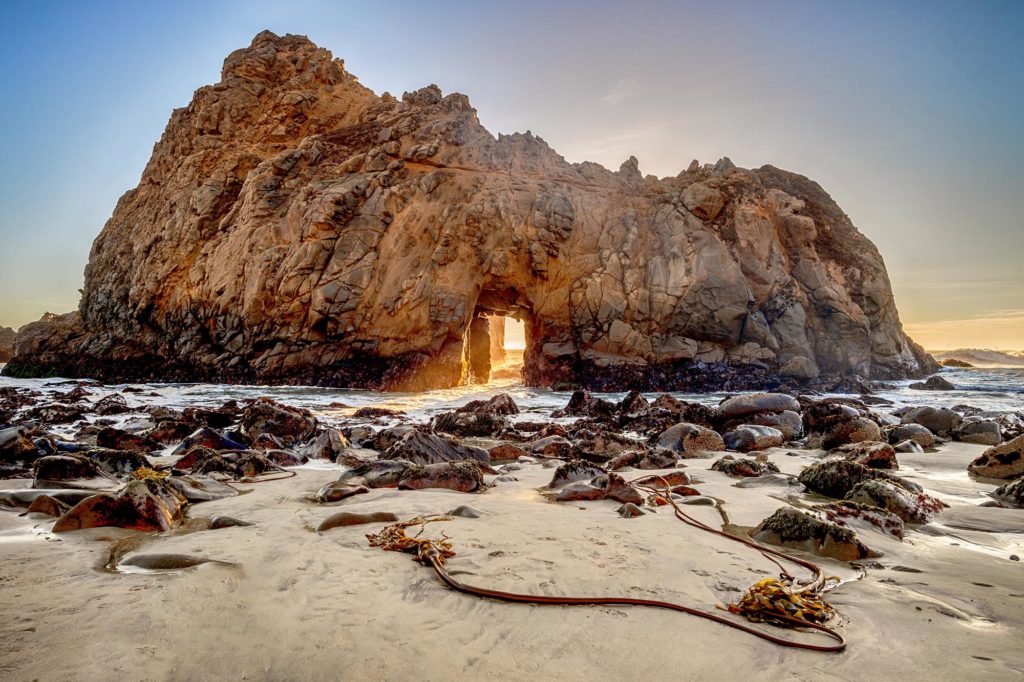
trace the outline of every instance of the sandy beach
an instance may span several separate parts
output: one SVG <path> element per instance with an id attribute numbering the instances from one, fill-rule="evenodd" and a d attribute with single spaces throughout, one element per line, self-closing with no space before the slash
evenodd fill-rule
<path id="1" fill-rule="evenodd" d="M 337 511 L 389 511 L 404 519 L 469 505 L 483 514 L 429 525 L 428 533 L 445 530 L 457 553 L 448 566 L 461 580 L 499 589 L 549 595 L 622 595 L 662 599 L 709 609 L 732 600 L 753 583 L 778 571 L 753 550 L 683 525 L 664 508 L 633 519 L 619 518 L 613 501 L 553 503 L 540 492 L 552 473 L 541 464 L 526 465 L 482 494 L 381 489 L 328 506 L 310 500 L 320 486 L 338 477 L 336 466 L 302 467 L 294 478 L 255 485 L 239 484 L 240 496 L 190 506 L 190 518 L 231 515 L 253 526 L 149 535 L 129 554 L 176 553 L 223 561 L 175 571 L 103 571 L 113 541 L 134 533 L 102 528 L 53 536 L 50 518 L 0 513 L 0 545 L 3 551 L 0 603 L 4 603 L 0 671 L 6 680 L 195 679 L 499 679 L 582 680 L 656 677 L 674 679 L 1020 679 L 1024 665 L 1019 639 L 1024 626 L 1022 564 L 1007 557 L 1024 552 L 1020 511 L 974 506 L 975 489 L 963 469 L 984 447 L 953 442 L 925 455 L 900 455 L 902 473 L 952 505 L 931 524 L 909 532 L 902 543 L 879 532 L 860 531 L 860 539 L 883 556 L 853 565 L 815 558 L 844 582 L 827 596 L 839 612 L 839 628 L 850 644 L 843 654 L 823 654 L 781 648 L 702 619 L 653 609 L 509 605 L 452 592 L 409 556 L 370 548 L 364 535 L 386 525 L 379 523 L 314 532 L 319 522 Z M 784 503 L 811 499 L 797 487 L 736 487 L 737 481 L 709 469 L 714 457 L 685 462 L 701 493 L 721 499 L 732 524 L 752 527 Z M 817 453 L 774 449 L 768 454 L 784 473 L 798 473 Z M 713 506 L 687 506 L 692 515 L 718 528 L 722 520 Z M 11 481 L 7 487 L 29 486 L 31 481 Z"/>

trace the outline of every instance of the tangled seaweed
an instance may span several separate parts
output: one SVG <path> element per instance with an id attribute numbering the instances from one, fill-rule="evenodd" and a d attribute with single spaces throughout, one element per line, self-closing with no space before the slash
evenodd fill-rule
<path id="1" fill-rule="evenodd" d="M 803 591 L 795 590 L 777 579 L 770 578 L 757 581 L 739 601 L 729 605 L 727 609 L 730 613 L 742 615 L 752 622 L 766 622 L 778 625 L 793 626 L 793 620 L 822 624 L 830 620 L 835 616 L 834 608 L 823 599 L 818 591 Z M 839 580 L 834 577 L 827 580 Z"/>
<path id="2" fill-rule="evenodd" d="M 147 467 L 139 467 L 132 472 L 129 477 L 130 480 L 145 480 L 150 479 L 161 480 L 168 477 L 170 472 L 168 471 L 160 471 Z"/>
<path id="3" fill-rule="evenodd" d="M 449 521 L 452 517 L 444 517 L 428 518 L 418 517 L 413 519 L 389 525 L 382 529 L 379 533 L 366 535 L 370 545 L 389 551 L 394 551 L 415 554 L 418 562 L 429 563 L 423 559 L 427 554 L 427 550 L 434 549 L 441 564 L 456 554 L 446 536 L 442 531 L 440 538 L 424 538 L 420 537 L 427 523 L 439 521 Z M 406 529 L 414 526 L 420 526 L 419 532 L 413 537 L 407 536 Z"/>

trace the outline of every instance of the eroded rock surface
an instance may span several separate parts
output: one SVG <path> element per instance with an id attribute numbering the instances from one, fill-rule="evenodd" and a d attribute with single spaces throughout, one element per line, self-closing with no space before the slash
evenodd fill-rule
<path id="1" fill-rule="evenodd" d="M 225 60 L 220 83 L 198 89 L 189 105 L 175 110 L 137 186 L 122 197 L 91 251 L 79 310 L 62 316 L 49 315 L 19 331 L 6 372 L 16 375 L 60 374 L 117 380 L 258 381 L 412 389 L 456 385 L 464 376 L 464 339 L 472 321 L 486 314 L 513 314 L 526 322 L 525 382 L 534 386 L 566 381 L 592 387 L 737 388 L 830 375 L 893 377 L 929 374 L 938 366 L 903 333 L 882 257 L 822 188 L 808 178 L 770 166 L 749 170 L 726 163 L 694 165 L 672 177 L 643 176 L 634 157 L 615 172 L 590 162 L 570 164 L 533 133 L 494 136 L 482 127 L 467 97 L 431 86 L 401 96 L 376 95 L 345 70 L 343 62 L 303 37 L 264 32 Z"/>

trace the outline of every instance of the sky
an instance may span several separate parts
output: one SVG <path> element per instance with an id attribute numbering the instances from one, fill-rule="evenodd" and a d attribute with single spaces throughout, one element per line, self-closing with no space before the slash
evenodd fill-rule
<path id="1" fill-rule="evenodd" d="M 907 332 L 930 349 L 965 347 L 1024 349 L 1024 2 L 627 2 L 465 2 L 219 1 L 161 3 L 4 0 L 0 10 L 0 307 L 0 325 L 17 327 L 48 312 L 75 309 L 89 248 L 122 193 L 135 186 L 173 108 L 187 105 L 195 88 L 218 81 L 223 58 L 262 30 L 304 34 L 346 61 L 346 68 L 374 91 L 397 94 L 433 83 L 468 95 L 484 125 L 496 134 L 532 130 L 570 161 L 595 161 L 613 169 L 634 154 L 644 174 L 675 175 L 694 158 L 710 163 L 725 155 L 748 169 L 767 163 L 808 176 L 820 183 L 883 253 Z"/>

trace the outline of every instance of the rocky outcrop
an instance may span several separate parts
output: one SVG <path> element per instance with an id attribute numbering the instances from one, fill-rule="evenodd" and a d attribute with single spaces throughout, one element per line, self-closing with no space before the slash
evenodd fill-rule
<path id="1" fill-rule="evenodd" d="M 634 157 L 613 172 L 593 163 L 570 164 L 532 133 L 493 136 L 481 126 L 466 96 L 429 86 L 398 98 L 365 89 L 329 52 L 298 36 L 263 33 L 225 60 L 220 83 L 198 89 L 188 106 L 174 111 L 138 186 L 122 197 L 91 251 L 79 310 L 28 325 L 18 333 L 7 374 L 89 376 L 112 380 L 169 379 L 299 383 L 405 389 L 449 386 L 487 373 L 484 331 L 489 315 L 513 315 L 526 323 L 525 381 L 534 386 L 566 381 L 590 387 L 744 388 L 807 380 L 822 374 L 888 378 L 928 374 L 938 367 L 903 333 L 882 257 L 819 185 L 804 177 L 769 166 L 747 170 L 724 160 L 715 165 L 694 163 L 674 177 L 643 176 Z"/>
<path id="2" fill-rule="evenodd" d="M 10 360 L 13 352 L 13 348 L 16 334 L 14 329 L 7 327 L 0 326 L 0 363 L 5 363 Z"/>

